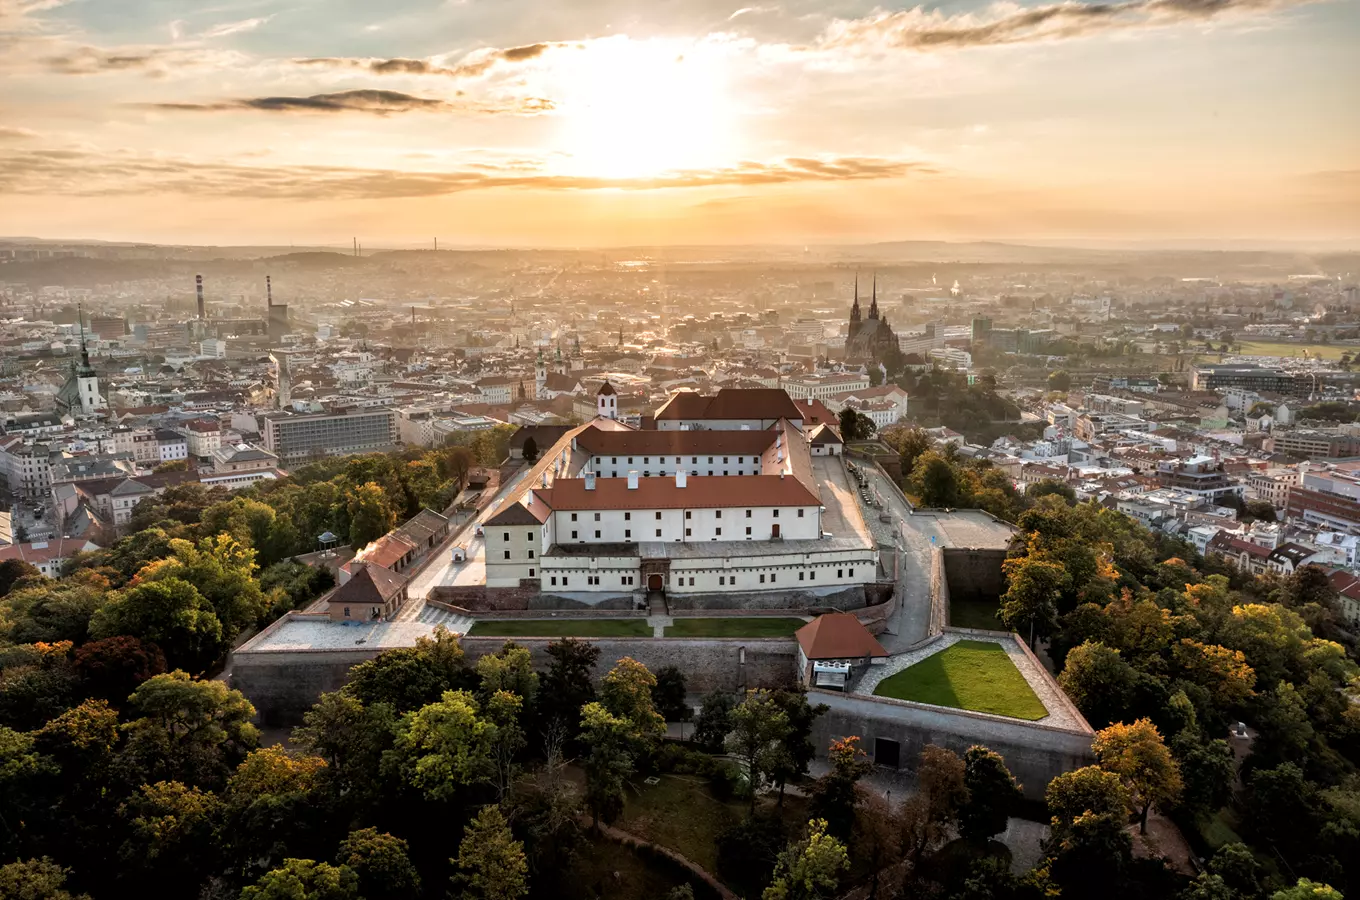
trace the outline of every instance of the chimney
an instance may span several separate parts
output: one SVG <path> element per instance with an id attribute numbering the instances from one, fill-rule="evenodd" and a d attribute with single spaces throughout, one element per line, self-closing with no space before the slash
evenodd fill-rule
<path id="1" fill-rule="evenodd" d="M 687 485 L 687 472 L 682 469 L 678 469 L 675 474 L 675 482 L 677 488 L 685 488 Z"/>
<path id="2" fill-rule="evenodd" d="M 195 277 L 196 283 L 197 305 L 198 317 L 201 321 L 206 318 L 205 311 L 205 305 L 203 289 L 203 280 L 201 274 Z"/>
<path id="3" fill-rule="evenodd" d="M 629 470 L 627 478 L 627 488 L 630 490 L 634 490 L 638 489 L 639 483 L 639 478 L 637 470 Z"/>
<path id="4" fill-rule="evenodd" d="M 267 307 L 272 307 L 272 288 L 271 277 L 267 274 L 266 279 Z"/>
<path id="5" fill-rule="evenodd" d="M 584 489 L 588 491 L 594 491 L 596 488 L 596 475 L 593 471 L 589 471 L 584 474 Z"/>

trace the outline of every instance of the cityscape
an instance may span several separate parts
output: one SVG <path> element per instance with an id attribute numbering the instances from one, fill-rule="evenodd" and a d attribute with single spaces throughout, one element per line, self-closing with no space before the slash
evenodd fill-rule
<path id="1" fill-rule="evenodd" d="M 1321 0 L 787 1 L 765 4 L 397 0 L 378 6 L 341 0 L 0 0 L 0 667 L 0 900 L 1342 900 L 1360 893 L 1360 133 L 1359 5 Z"/>

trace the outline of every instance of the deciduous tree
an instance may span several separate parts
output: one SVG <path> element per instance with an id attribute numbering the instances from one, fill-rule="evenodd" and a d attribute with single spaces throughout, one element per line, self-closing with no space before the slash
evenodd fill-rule
<path id="1" fill-rule="evenodd" d="M 485 806 L 466 829 L 456 861 L 458 871 L 453 880 L 459 895 L 466 900 L 517 900 L 528 892 L 526 860 L 522 843 L 514 839 L 505 819 L 497 806 Z"/>
<path id="2" fill-rule="evenodd" d="M 359 893 L 365 900 L 407 900 L 420 895 L 421 879 L 409 859 L 407 841 L 389 834 L 380 832 L 375 828 L 369 827 L 354 831 L 341 843 L 336 858 L 336 862 L 353 870 L 357 876 Z"/>
<path id="3" fill-rule="evenodd" d="M 280 867 L 265 874 L 253 885 L 245 887 L 241 894 L 241 900 L 364 900 L 359 893 L 357 875 L 349 868 L 306 859 L 290 858 Z"/>
<path id="4" fill-rule="evenodd" d="M 400 721 L 390 758 L 385 758 L 384 765 L 433 800 L 446 801 L 454 798 L 462 787 L 488 779 L 492 774 L 491 754 L 495 739 L 496 726 L 481 716 L 478 701 L 469 691 L 446 691 L 440 700 L 405 715 Z"/>
<path id="5" fill-rule="evenodd" d="M 1092 742 L 1101 768 L 1120 776 L 1128 790 L 1133 810 L 1140 815 L 1140 833 L 1146 833 L 1147 814 L 1152 805 L 1172 804 L 1179 796 L 1182 786 L 1179 768 L 1154 724 L 1149 719 L 1140 719 L 1131 724 L 1116 724 L 1099 731 Z"/>
<path id="6" fill-rule="evenodd" d="M 959 833 L 966 839 L 979 843 L 1005 830 L 1008 818 L 1014 812 L 1022 798 L 1022 792 L 1000 755 L 983 746 L 973 746 L 964 755 L 965 773 L 964 779 L 967 795 L 959 810 Z"/>
<path id="7" fill-rule="evenodd" d="M 814 819 L 809 822 L 806 837 L 791 844 L 779 857 L 772 882 L 763 893 L 763 900 L 818 900 L 835 896 L 842 873 L 849 868 L 848 854 L 844 845 L 829 833 L 826 820 Z"/>

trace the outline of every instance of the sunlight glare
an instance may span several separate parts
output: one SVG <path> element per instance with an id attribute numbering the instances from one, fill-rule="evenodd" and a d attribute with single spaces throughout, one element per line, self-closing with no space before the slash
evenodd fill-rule
<path id="1" fill-rule="evenodd" d="M 733 135 L 733 102 L 728 93 L 727 65 L 721 49 L 710 44 L 656 39 L 639 42 L 619 36 L 594 44 L 565 75 L 560 111 L 562 124 L 560 149 L 564 154 L 563 174 L 610 179 L 647 178 L 674 171 L 730 164 Z"/>

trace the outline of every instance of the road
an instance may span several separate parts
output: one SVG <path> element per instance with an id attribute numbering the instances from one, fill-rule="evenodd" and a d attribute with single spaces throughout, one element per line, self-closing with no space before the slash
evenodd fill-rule
<path id="1" fill-rule="evenodd" d="M 897 608 L 889 619 L 885 632 L 879 636 L 880 642 L 889 653 L 900 653 L 928 636 L 931 604 L 930 577 L 932 562 L 932 538 L 941 545 L 948 539 L 936 526 L 934 516 L 912 516 L 910 506 L 898 487 L 875 466 L 861 465 L 861 471 L 867 473 L 877 494 L 897 526 L 896 540 L 900 559 L 897 589 L 898 599 Z"/>

